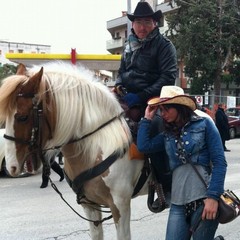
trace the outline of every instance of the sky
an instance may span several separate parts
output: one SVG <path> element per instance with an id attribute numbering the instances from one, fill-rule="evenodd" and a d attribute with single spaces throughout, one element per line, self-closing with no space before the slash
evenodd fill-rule
<path id="1" fill-rule="evenodd" d="M 6 41 L 30 43 L 51 45 L 51 53 L 70 53 L 72 48 L 76 48 L 77 54 L 107 54 L 106 45 L 106 41 L 111 39 L 111 34 L 106 30 L 107 21 L 116 18 L 121 17 L 122 11 L 127 11 L 127 4 L 128 0 L 6 0 L 1 1 L 0 22 L 0 40 Z M 133 12 L 139 0 L 131 0 L 131 12 Z"/>

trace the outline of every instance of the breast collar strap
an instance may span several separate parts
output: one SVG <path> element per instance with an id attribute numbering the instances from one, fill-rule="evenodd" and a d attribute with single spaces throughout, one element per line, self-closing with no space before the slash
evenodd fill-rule
<path id="1" fill-rule="evenodd" d="M 122 154 L 119 150 L 117 151 L 115 151 L 103 161 L 97 165 L 81 173 L 72 181 L 70 179 L 67 175 L 66 172 L 64 172 L 66 179 L 69 185 L 77 195 L 77 202 L 82 198 L 84 194 L 83 187 L 84 183 L 100 175 L 106 171 L 117 159 L 121 157 L 126 153 L 126 149 L 125 148 Z"/>

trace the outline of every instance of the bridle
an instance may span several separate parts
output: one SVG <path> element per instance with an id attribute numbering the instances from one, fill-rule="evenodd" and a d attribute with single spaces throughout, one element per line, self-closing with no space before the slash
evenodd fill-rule
<path id="1" fill-rule="evenodd" d="M 11 136 L 4 134 L 4 138 L 8 140 L 13 141 L 20 144 L 28 145 L 29 150 L 29 154 L 31 154 L 33 158 L 37 159 L 37 157 L 39 157 L 44 167 L 44 172 L 46 176 L 50 176 L 50 166 L 48 162 L 44 157 L 44 151 L 42 151 L 42 135 L 40 134 L 42 127 L 42 119 L 43 113 L 42 104 L 39 100 L 37 96 L 37 94 L 31 93 L 18 93 L 16 98 L 30 98 L 32 99 L 33 109 L 32 107 L 33 113 L 33 122 L 31 132 L 31 136 L 29 140 L 22 139 Z"/>
<path id="2" fill-rule="evenodd" d="M 10 140 L 20 144 L 24 144 L 30 146 L 28 147 L 32 147 L 36 146 L 37 142 L 39 142 L 40 138 L 39 140 L 40 135 L 39 133 L 42 117 L 42 108 L 41 104 L 38 103 L 38 100 L 36 94 L 30 93 L 25 94 L 23 93 L 19 93 L 17 96 L 17 97 L 30 98 L 32 99 L 33 107 L 33 125 L 32 127 L 30 140 L 27 140 L 14 137 L 4 134 L 4 138 L 5 138 L 8 140 Z"/>
<path id="3" fill-rule="evenodd" d="M 109 124 L 116 119 L 120 118 L 123 113 L 123 112 L 104 123 L 94 130 L 77 139 L 73 139 L 64 144 L 50 148 L 46 149 L 42 149 L 42 137 L 41 132 L 42 128 L 43 110 L 42 104 L 38 99 L 37 94 L 29 93 L 19 93 L 16 97 L 30 98 L 32 99 L 33 107 L 33 124 L 31 132 L 31 136 L 29 140 L 18 138 L 4 134 L 4 138 L 8 140 L 13 141 L 20 144 L 24 144 L 29 146 L 30 153 L 37 150 L 42 152 L 43 153 L 47 152 L 49 150 L 59 149 L 60 148 L 64 145 L 70 144 L 84 139 L 98 131 Z"/>

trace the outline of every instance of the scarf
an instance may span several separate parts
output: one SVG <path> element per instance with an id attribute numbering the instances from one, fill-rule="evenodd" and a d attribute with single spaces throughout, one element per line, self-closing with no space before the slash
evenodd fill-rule
<path id="1" fill-rule="evenodd" d="M 159 32 L 158 28 L 155 28 L 147 37 L 143 39 L 139 39 L 132 29 L 132 33 L 130 34 L 127 42 L 126 43 L 125 49 L 124 51 L 124 55 L 125 57 L 127 53 L 130 53 L 132 55 L 131 58 L 131 64 L 133 60 L 136 53 L 138 49 L 143 48 L 147 42 L 149 42 L 154 38 L 156 37 Z"/>

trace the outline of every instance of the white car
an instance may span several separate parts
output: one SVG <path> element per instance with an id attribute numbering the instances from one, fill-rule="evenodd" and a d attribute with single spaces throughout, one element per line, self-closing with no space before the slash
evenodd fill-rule
<path id="1" fill-rule="evenodd" d="M 7 170 L 6 168 L 5 157 L 5 140 L 3 136 L 5 133 L 5 129 L 0 129 L 0 171 L 1 175 L 2 173 L 10 177 L 11 177 L 11 176 Z M 30 173 L 24 170 L 18 177 L 26 177 L 32 175 L 32 173 Z"/>
<path id="2" fill-rule="evenodd" d="M 5 149 L 4 151 L 5 145 L 5 141 L 3 137 L 4 133 L 5 133 L 5 129 L 0 129 L 0 172 L 2 172 L 2 171 L 6 173 L 8 175 L 9 175 L 5 167 L 5 158 L 4 153 Z"/>

